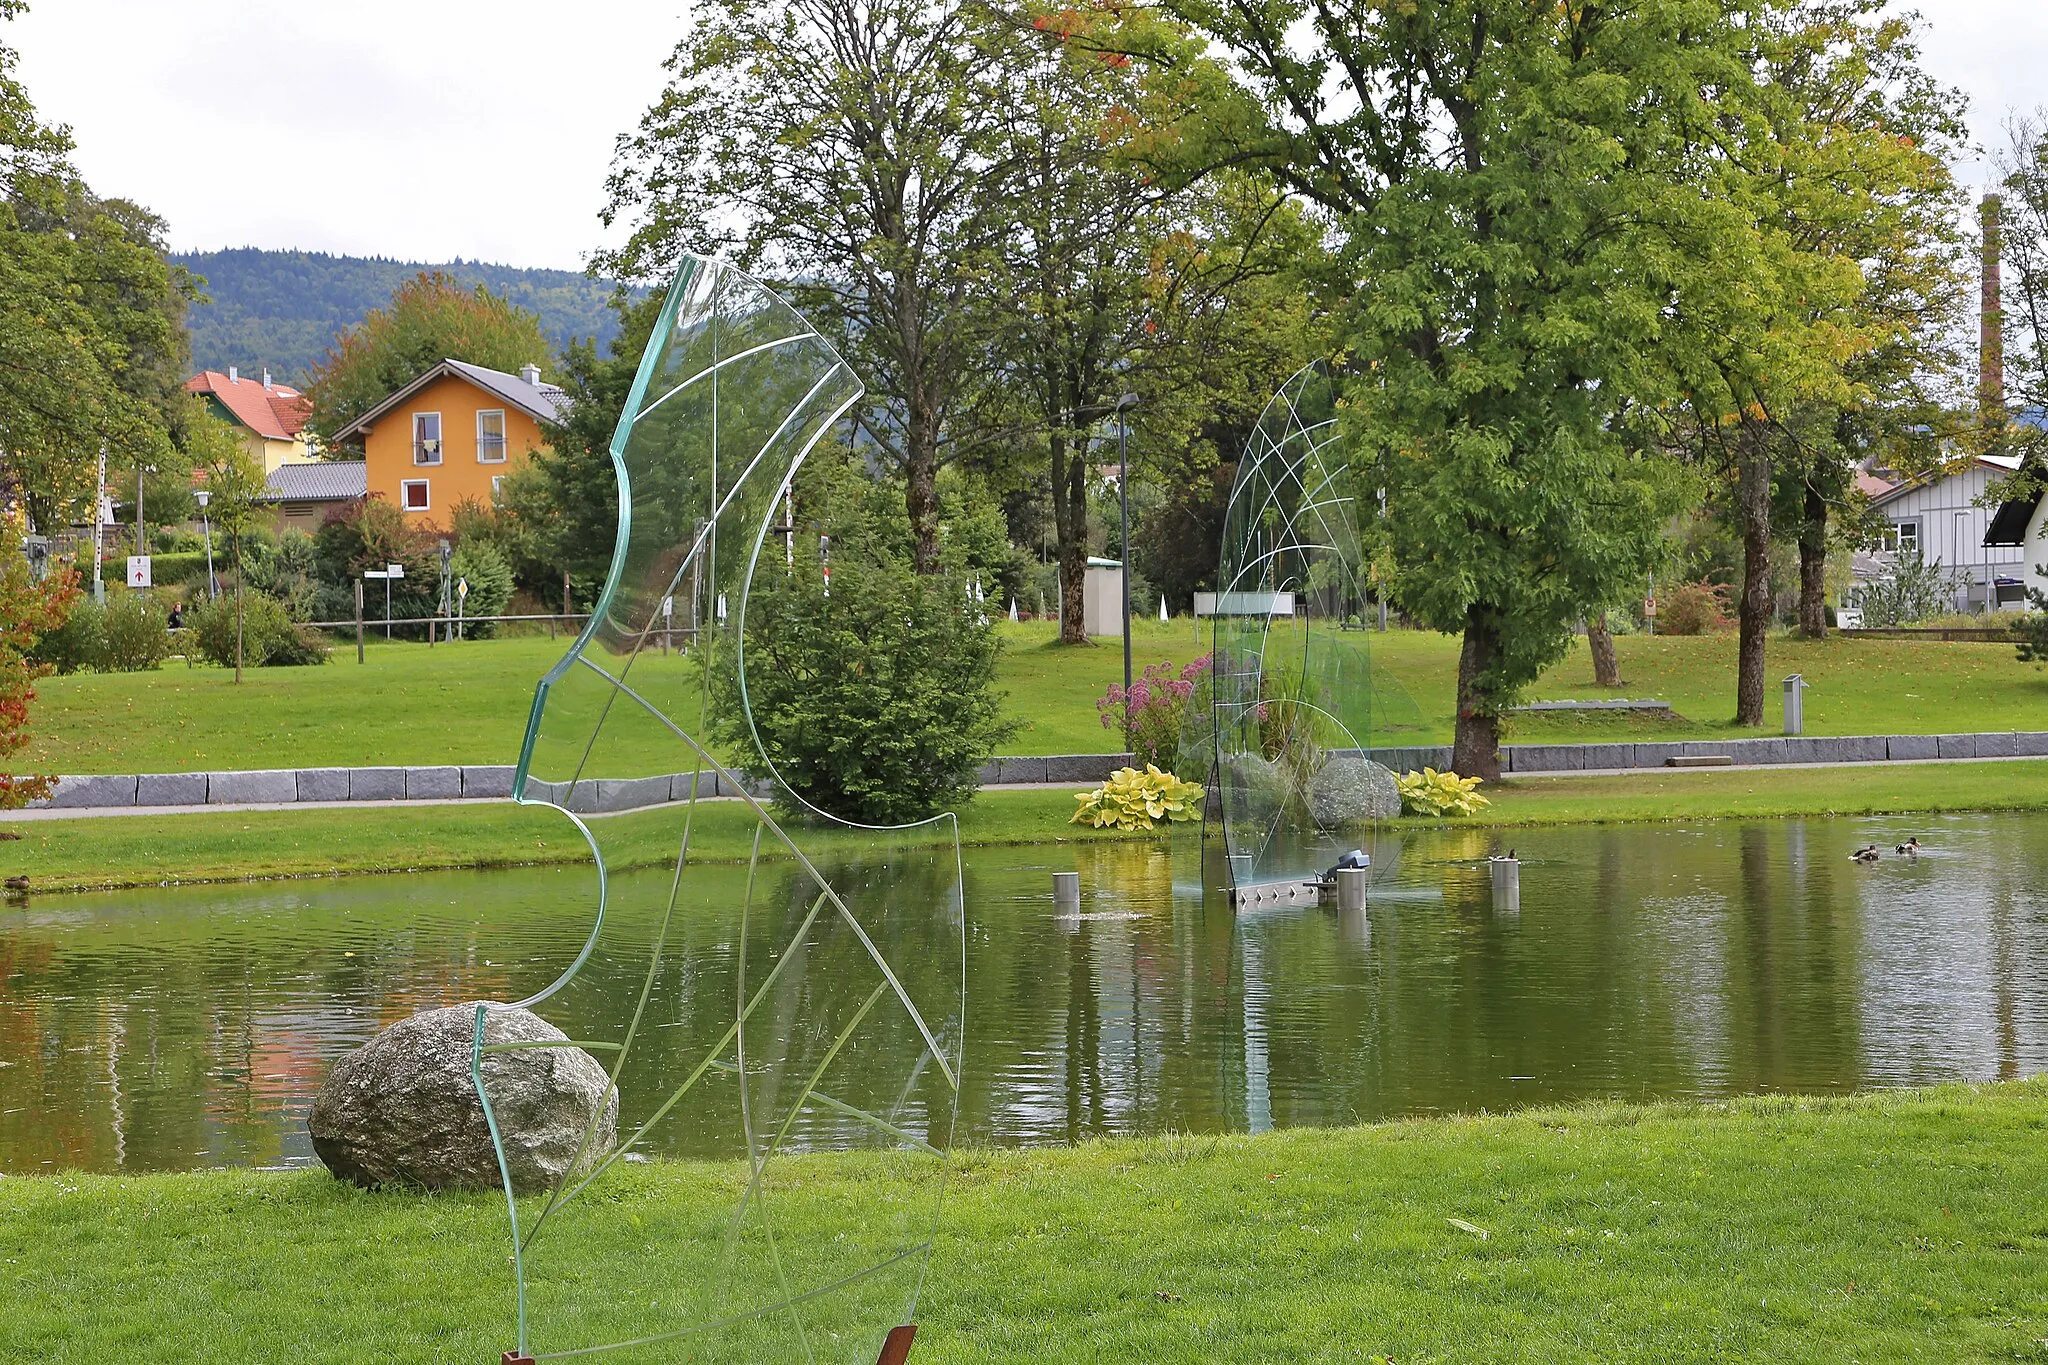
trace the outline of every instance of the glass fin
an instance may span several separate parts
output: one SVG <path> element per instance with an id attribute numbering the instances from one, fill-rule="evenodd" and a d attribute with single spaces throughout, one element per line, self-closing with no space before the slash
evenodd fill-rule
<path id="1" fill-rule="evenodd" d="M 856 825 L 821 812 L 799 824 L 770 815 L 775 776 L 761 753 L 722 753 L 703 730 L 709 697 L 744 692 L 743 619 L 756 574 L 823 572 L 816 556 L 795 555 L 788 526 L 792 479 L 863 394 L 861 383 L 822 336 L 766 286 L 729 266 L 686 257 L 664 303 L 611 446 L 620 506 L 616 551 L 590 623 L 538 686 L 515 778 L 515 800 L 559 808 L 591 848 L 597 877 L 589 938 L 551 985 L 523 1002 L 599 1061 L 616 1095 L 616 1141 L 596 1122 L 573 1168 L 539 1188 L 516 1188 L 519 1095 L 493 1041 L 492 1005 L 479 1005 L 471 1069 L 499 1150 L 513 1230 L 519 1352 L 539 1359 L 588 1353 L 621 1360 L 874 1361 L 890 1328 L 911 1320 L 933 1234 L 957 1105 L 964 1022 L 964 903 L 956 819 L 951 814 L 897 829 Z M 855 1152 L 857 1200 L 804 1179 L 808 1154 Z M 640 1047 L 656 1030 L 691 1041 L 688 1049 Z M 652 848 L 666 869 L 620 874 L 626 861 L 645 867 Z M 734 670 L 737 688 L 714 687 L 717 670 Z"/>
<path id="2" fill-rule="evenodd" d="M 1368 844 L 1372 825 L 1399 813 L 1398 790 L 1375 748 L 1375 726 L 1407 725 L 1415 707 L 1375 663 L 1371 642 L 1377 615 L 1371 603 L 1361 522 L 1377 510 L 1361 504 L 1351 460 L 1341 440 L 1336 388 L 1320 363 L 1297 372 L 1268 402 L 1239 465 L 1224 522 L 1214 627 L 1210 714 L 1189 727 L 1182 760 L 1189 770 L 1213 774 L 1230 879 L 1236 885 L 1317 875 L 1348 851 Z"/>

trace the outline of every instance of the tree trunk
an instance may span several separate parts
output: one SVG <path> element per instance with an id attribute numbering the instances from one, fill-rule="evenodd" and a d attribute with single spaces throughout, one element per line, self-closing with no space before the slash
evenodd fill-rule
<path id="1" fill-rule="evenodd" d="M 939 571 L 939 521 L 935 489 L 937 469 L 937 413 L 915 408 L 909 415 L 909 428 L 905 437 L 905 505 L 913 540 L 913 563 L 917 573 L 929 575 Z"/>
<path id="2" fill-rule="evenodd" d="M 1480 679 L 1500 658 L 1501 644 L 1498 625 L 1482 607 L 1475 605 L 1468 609 L 1459 666 L 1456 727 L 1451 769 L 1462 776 L 1495 781 L 1499 778 L 1499 718 L 1496 699 Z"/>
<path id="3" fill-rule="evenodd" d="M 1825 581 L 1826 576 L 1828 505 L 1816 483 L 1809 481 L 1806 486 L 1799 545 L 1800 557 L 1800 634 L 1807 639 L 1820 639 L 1826 636 Z"/>
<path id="4" fill-rule="evenodd" d="M 1764 717 L 1766 654 L 1766 638 L 1771 612 L 1770 567 L 1772 461 L 1766 428 L 1759 422 L 1746 420 L 1739 438 L 1739 470 L 1738 503 L 1744 550 L 1743 585 L 1738 608 L 1739 632 L 1736 725 L 1761 727 Z"/>
<path id="5" fill-rule="evenodd" d="M 1587 635 L 1592 661 L 1596 686 L 1612 688 L 1621 686 L 1616 652 L 1613 637 L 1606 623 L 1605 609 L 1596 609 L 1587 615 Z"/>
<path id="6" fill-rule="evenodd" d="M 1087 465 L 1084 450 L 1070 454 L 1066 437 L 1057 430 L 1051 439 L 1052 490 L 1061 577 L 1060 598 L 1060 643 L 1089 644 L 1084 618 L 1084 590 L 1087 554 L 1086 507 Z"/>

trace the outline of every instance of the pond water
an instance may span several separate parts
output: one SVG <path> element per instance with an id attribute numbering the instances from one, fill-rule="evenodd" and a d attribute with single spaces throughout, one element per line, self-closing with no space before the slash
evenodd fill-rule
<path id="1" fill-rule="evenodd" d="M 1306 906 L 1238 915 L 1202 885 L 1199 847 L 1126 844 L 967 850 L 969 1014 L 959 1137 L 1003 1144 L 1060 1143 L 1086 1134 L 1260 1129 L 1602 1097 L 1715 1097 L 1766 1090 L 1824 1092 L 2029 1074 L 2048 1066 L 2048 817 L 1983 815 L 1531 830 L 1410 832 L 1378 841 L 1371 904 L 1362 916 Z M 0 910 L 0 1171 L 165 1169 L 311 1162 L 303 1117 L 335 1057 L 411 1011 L 476 998 L 514 999 L 550 981 L 585 938 L 590 873 L 567 869 L 354 878 L 46 897 Z M 626 1118 L 731 994 L 715 982 L 745 869 L 718 869 L 689 913 L 667 1007 L 675 1026 L 622 1081 Z M 1484 858 L 1511 840 L 1523 861 L 1520 913 L 1492 909 Z M 619 915 L 651 921 L 666 874 L 615 878 Z M 1854 865 L 1852 848 L 1914 834 L 1928 847 L 1923 857 Z M 1079 918 L 1054 913 L 1049 874 L 1078 869 L 1085 893 Z M 670 1151 L 713 1150 L 687 1123 L 670 1126 Z"/>

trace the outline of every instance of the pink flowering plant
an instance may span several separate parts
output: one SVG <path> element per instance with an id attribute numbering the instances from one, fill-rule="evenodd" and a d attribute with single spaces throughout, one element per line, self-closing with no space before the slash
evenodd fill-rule
<path id="1" fill-rule="evenodd" d="M 1112 684 L 1097 705 L 1103 727 L 1123 734 L 1127 750 L 1141 763 L 1155 765 L 1170 772 L 1178 757 L 1183 725 L 1211 668 L 1212 656 L 1206 654 L 1177 669 L 1167 660 L 1146 667 L 1139 678 L 1134 680 L 1128 694 L 1120 684 Z"/>

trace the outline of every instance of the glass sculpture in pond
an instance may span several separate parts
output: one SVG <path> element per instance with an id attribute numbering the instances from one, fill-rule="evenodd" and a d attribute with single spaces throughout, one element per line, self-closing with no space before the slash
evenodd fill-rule
<path id="1" fill-rule="evenodd" d="M 770 816 L 774 777 L 762 754 L 726 760 L 700 732 L 710 704 L 745 693 L 748 595 L 767 575 L 829 574 L 823 545 L 799 549 L 796 473 L 861 398 L 862 386 L 830 345 L 778 296 L 740 271 L 688 258 L 667 297 L 611 444 L 619 500 L 616 551 L 588 626 L 539 684 L 515 779 L 515 799 L 560 808 L 593 851 L 594 924 L 580 953 L 551 984 L 522 1001 L 567 1036 L 500 1044 L 479 1007 L 472 1070 L 498 1145 L 513 1229 L 520 1358 L 594 1354 L 632 1360 L 876 1362 L 894 1328 L 911 1320 L 933 1233 L 958 1093 L 964 1005 L 962 880 L 955 817 L 880 829 L 812 810 L 799 822 Z M 602 1108 L 565 1175 L 525 1189 L 514 1114 L 527 1099 L 490 1073 L 496 1050 L 575 1046 L 597 1058 L 618 1097 L 615 1143 Z M 858 1152 L 829 1187 L 806 1180 L 803 1153 Z M 701 907 L 741 902 L 738 934 L 706 932 Z M 624 877 L 606 870 L 652 857 L 667 870 Z M 718 1162 L 646 1161 L 647 1152 Z"/>
<path id="2" fill-rule="evenodd" d="M 1209 747 L 1214 757 L 1187 756 L 1214 773 L 1232 885 L 1316 874 L 1359 843 L 1359 828 L 1400 813 L 1393 773 L 1370 758 L 1376 705 L 1358 498 L 1349 461 L 1339 442 L 1333 383 L 1321 366 L 1296 373 L 1266 406 L 1238 469 L 1224 523 L 1213 634 L 1211 732 L 1193 736 L 1193 748 Z"/>

